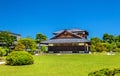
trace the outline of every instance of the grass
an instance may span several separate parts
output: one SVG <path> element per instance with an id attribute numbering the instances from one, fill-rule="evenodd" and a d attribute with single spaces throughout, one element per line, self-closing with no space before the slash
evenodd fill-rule
<path id="1" fill-rule="evenodd" d="M 97 70 L 104 68 L 112 68 L 110 69 L 116 68 L 120 68 L 120 55 L 109 56 L 105 55 L 101 55 L 95 54 L 96 55 L 77 54 L 73 54 L 71 55 L 59 55 L 61 56 L 53 55 L 48 55 L 38 56 L 34 56 L 35 61 L 33 65 L 17 66 L 0 65 L 0 76 L 87 76 L 89 72 Z"/>

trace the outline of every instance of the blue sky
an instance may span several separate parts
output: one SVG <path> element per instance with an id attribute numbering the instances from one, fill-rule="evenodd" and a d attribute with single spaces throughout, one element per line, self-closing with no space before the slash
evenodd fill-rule
<path id="1" fill-rule="evenodd" d="M 21 34 L 24 37 L 30 36 L 31 37 L 35 37 L 36 32 L 37 33 L 41 33 L 45 34 L 49 38 L 53 37 L 53 32 L 58 31 L 64 29 L 78 28 L 89 31 L 90 36 L 89 34 L 89 38 L 94 37 L 98 37 L 102 38 L 102 35 L 105 33 L 109 33 L 115 35 L 116 35 L 120 34 L 120 0 L 0 0 L 0 30 L 7 30 L 12 32 Z"/>

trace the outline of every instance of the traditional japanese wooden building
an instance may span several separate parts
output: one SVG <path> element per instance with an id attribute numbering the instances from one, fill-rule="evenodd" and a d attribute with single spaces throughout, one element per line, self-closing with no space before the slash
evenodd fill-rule
<path id="1" fill-rule="evenodd" d="M 65 29 L 65 30 L 58 31 L 53 33 L 55 36 L 49 40 L 47 41 L 42 42 L 43 44 L 47 44 L 48 46 L 48 52 L 51 53 L 89 53 L 90 49 L 89 48 L 90 42 L 91 41 L 87 40 L 88 32 L 84 30 L 77 29 L 73 29 L 69 30 Z"/>

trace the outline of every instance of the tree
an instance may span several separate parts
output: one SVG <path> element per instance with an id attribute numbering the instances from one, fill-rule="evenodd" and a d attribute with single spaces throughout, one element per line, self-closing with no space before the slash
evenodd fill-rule
<path id="1" fill-rule="evenodd" d="M 91 52 L 100 52 L 104 51 L 108 52 L 112 51 L 116 52 L 120 52 L 120 35 L 116 36 L 115 36 L 105 33 L 103 36 L 103 40 L 98 39 L 100 38 L 94 37 L 96 38 L 91 38 L 91 48 L 90 46 Z"/>
<path id="2" fill-rule="evenodd" d="M 96 50 L 95 45 L 91 45 L 90 48 L 91 52 L 96 52 Z"/>
<path id="3" fill-rule="evenodd" d="M 97 43 L 101 43 L 101 40 L 97 37 L 93 37 L 95 38 L 91 38 L 91 44 L 90 48 L 91 52 L 97 52 L 96 45 Z"/>
<path id="4" fill-rule="evenodd" d="M 36 50 L 36 45 L 35 40 L 34 40 L 31 38 L 22 38 L 17 42 L 23 44 L 25 47 L 26 51 L 31 51 Z"/>
<path id="5" fill-rule="evenodd" d="M 104 47 L 103 43 L 97 43 L 95 47 L 96 51 L 98 52 L 102 52 L 107 50 L 106 47 Z"/>
<path id="6" fill-rule="evenodd" d="M 111 44 L 107 42 L 103 44 L 104 46 L 105 48 L 106 46 L 107 51 L 106 49 L 107 52 L 116 51 L 117 51 L 116 48 L 117 50 L 117 46 L 116 43 L 111 43 Z"/>
<path id="7" fill-rule="evenodd" d="M 47 37 L 44 35 L 40 33 L 36 34 L 36 43 L 39 45 L 38 49 L 39 48 L 40 51 L 40 43 L 43 41 L 47 40 Z"/>
<path id="8" fill-rule="evenodd" d="M 116 42 L 117 47 L 120 48 L 120 42 Z"/>
<path id="9" fill-rule="evenodd" d="M 0 41 L 3 47 L 4 45 L 8 48 L 11 48 L 9 47 L 13 46 L 14 42 L 18 40 L 17 39 L 16 36 L 13 36 L 9 33 L 11 32 L 3 31 L 4 32 L 0 32 Z"/>
<path id="10" fill-rule="evenodd" d="M 91 38 L 91 43 L 94 45 L 98 43 L 101 43 L 102 40 L 97 37 L 93 37 L 95 38 Z"/>
<path id="11" fill-rule="evenodd" d="M 103 41 L 105 42 L 109 42 L 110 43 L 115 42 L 115 37 L 112 35 L 105 33 L 103 36 Z"/>
<path id="12" fill-rule="evenodd" d="M 9 46 L 13 46 L 15 41 L 17 41 L 17 37 L 15 36 L 13 36 L 11 35 L 8 40 L 10 40 L 6 42 L 8 42 L 8 46 L 11 45 Z"/>
<path id="13" fill-rule="evenodd" d="M 4 32 L 0 32 L 0 41 L 3 47 L 5 44 L 7 47 L 8 43 L 7 45 L 8 42 L 7 42 L 10 37 L 10 33 L 6 31 L 2 31 Z"/>
<path id="14" fill-rule="evenodd" d="M 25 46 L 21 43 L 17 43 L 14 50 L 17 51 L 21 51 L 25 50 Z"/>
<path id="15" fill-rule="evenodd" d="M 46 52 L 47 51 L 47 47 L 46 46 L 42 46 L 41 48 L 41 52 Z"/>
<path id="16" fill-rule="evenodd" d="M 115 41 L 118 42 L 120 42 L 120 35 L 119 35 L 115 37 Z"/>
<path id="17" fill-rule="evenodd" d="M 105 50 L 104 46 L 102 44 L 102 40 L 97 37 L 93 37 L 95 38 L 91 38 L 91 47 L 90 45 L 91 52 L 101 52 Z"/>
<path id="18" fill-rule="evenodd" d="M 108 47 L 107 47 L 109 51 L 110 53 L 110 51 L 114 51 L 115 52 L 117 47 L 116 43 L 111 43 L 111 45 L 110 43 Z"/>

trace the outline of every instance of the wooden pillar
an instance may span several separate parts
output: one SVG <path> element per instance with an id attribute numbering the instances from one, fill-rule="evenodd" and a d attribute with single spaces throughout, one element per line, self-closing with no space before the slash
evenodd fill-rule
<path id="1" fill-rule="evenodd" d="M 87 43 L 85 43 L 85 53 L 89 53 L 89 47 Z"/>

